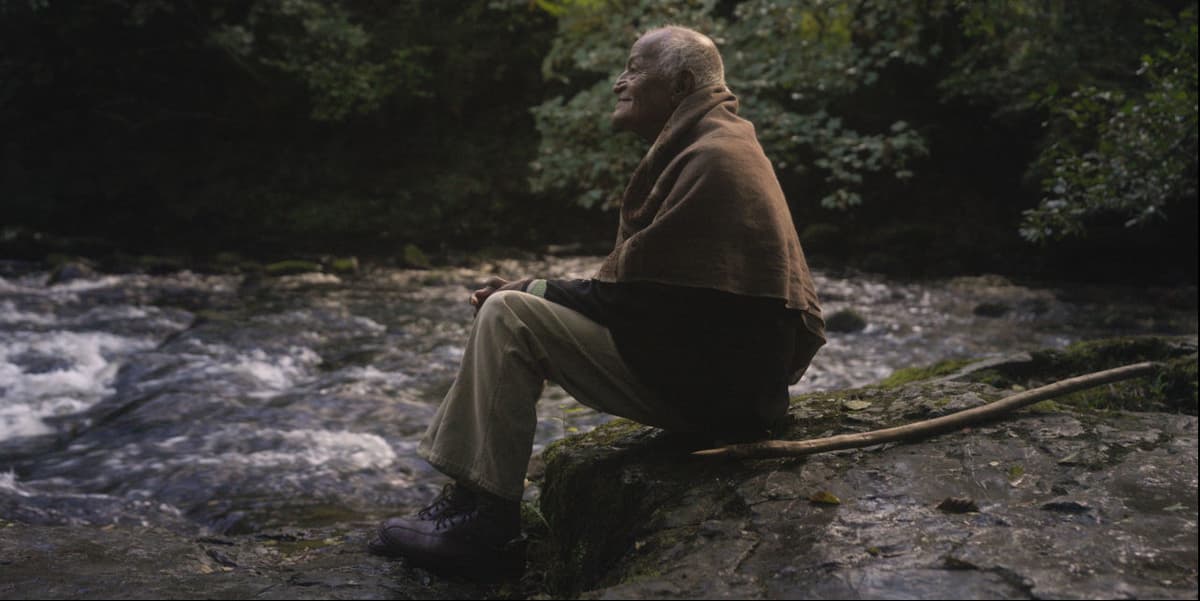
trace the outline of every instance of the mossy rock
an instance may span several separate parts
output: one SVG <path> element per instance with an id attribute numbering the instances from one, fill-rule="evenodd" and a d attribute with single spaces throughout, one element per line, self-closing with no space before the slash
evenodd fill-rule
<path id="1" fill-rule="evenodd" d="M 270 276 L 282 276 L 316 272 L 321 272 L 322 268 L 320 264 L 314 261 L 300 260 L 285 260 L 266 265 L 264 269 L 266 274 Z"/>
<path id="2" fill-rule="evenodd" d="M 431 262 L 422 250 L 414 244 L 406 244 L 403 250 L 403 261 L 406 266 L 411 268 L 428 269 L 432 267 Z"/>
<path id="3" fill-rule="evenodd" d="M 1062 350 L 1045 350 L 1032 353 L 1030 360 L 999 365 L 967 375 L 969 381 L 980 382 L 1004 389 L 1037 387 L 1067 378 L 1144 361 L 1154 361 L 1160 363 L 1154 374 L 1074 393 L 1057 399 L 1058 403 L 1079 408 L 1104 410 L 1161 411 L 1197 414 L 1197 348 L 1195 339 L 1159 337 L 1123 337 L 1077 342 Z"/>
<path id="4" fill-rule="evenodd" d="M 99 275 L 89 262 L 82 260 L 68 260 L 57 264 L 51 273 L 47 281 L 48 285 L 54 285 L 67 283 L 79 279 L 89 279 L 97 277 Z"/>
<path id="5" fill-rule="evenodd" d="M 1125 533 L 1175 531 L 1189 524 L 1185 498 L 1195 498 L 1195 418 L 1156 410 L 1147 413 L 1111 412 L 1095 405 L 1101 397 L 1127 397 L 1117 384 L 1093 388 L 1092 406 L 1067 396 L 1044 402 L 1006 418 L 920 440 L 794 458 L 724 461 L 689 456 L 687 446 L 666 434 L 622 420 L 549 446 L 541 500 L 546 538 L 530 563 L 543 587 L 532 597 L 571 597 L 588 590 L 588 598 L 844 598 L 863 595 L 843 583 L 860 581 L 867 570 L 883 583 L 874 597 L 910 584 L 932 598 L 1020 598 L 1028 595 L 1030 581 L 1059 596 L 1082 585 L 1068 574 L 1070 552 L 1084 539 L 1107 566 L 1125 565 L 1125 554 L 1112 548 L 1110 532 L 1080 533 L 1069 521 L 1046 519 L 1047 488 L 1063 487 L 1061 505 L 1137 511 L 1135 519 L 1112 522 Z M 892 388 L 881 386 L 813 393 L 794 399 L 788 413 L 795 421 L 777 438 L 799 440 L 891 427 L 1002 398 L 1008 391 L 970 380 L 990 366 L 994 374 L 1024 369 L 1029 386 L 1143 359 L 1164 361 L 1163 373 L 1195 398 L 1195 340 L 1160 339 L 1095 341 L 1056 351 L 1005 359 L 957 360 L 901 371 Z M 1165 592 L 1159 574 L 1122 576 L 1140 596 L 1186 596 L 1194 566 L 1185 559 L 1170 566 L 1181 585 Z M 945 514 L 929 510 L 944 498 L 975 491 L 990 502 L 968 520 L 948 525 Z M 1065 541 L 1062 551 L 1024 559 L 1018 582 L 986 578 L 987 565 L 1009 566 L 1033 540 L 1041 548 L 1052 548 L 1066 536 L 1094 537 Z M 957 565 L 976 567 L 966 580 L 927 577 L 926 563 L 944 558 L 950 548 Z M 1141 378 L 1134 387 L 1165 388 L 1154 378 Z M 1174 548 L 1183 538 L 1159 541 L 1147 545 Z M 837 506 L 812 502 L 836 495 Z M 1088 594 L 1103 596 L 1107 581 Z M 1089 474 L 1086 486 L 1076 484 L 1082 472 Z M 866 408 L 847 412 L 848 401 Z M 982 542 L 962 547 L 964 537 Z M 525 524 L 542 524 L 527 514 Z M 1047 569 L 1054 557 L 1066 558 Z M 1151 510 L 1133 509 L 1135 501 Z"/>
<path id="6" fill-rule="evenodd" d="M 329 270 L 335 274 L 344 275 L 357 275 L 359 271 L 360 267 L 358 258 L 354 256 L 348 257 L 339 257 L 331 259 L 328 264 Z"/>
<path id="7" fill-rule="evenodd" d="M 904 368 L 896 370 L 887 378 L 880 382 L 879 386 L 886 388 L 894 388 L 911 382 L 927 380 L 952 374 L 973 362 L 968 359 L 953 359 L 940 362 L 930 366 Z"/>
<path id="8" fill-rule="evenodd" d="M 546 588 L 557 597 L 572 597 L 600 582 L 610 566 L 622 556 L 633 542 L 634 528 L 648 517 L 638 512 L 647 507 L 653 507 L 678 494 L 694 480 L 716 476 L 732 465 L 714 468 L 705 462 L 683 461 L 689 452 L 698 448 L 694 439 L 673 435 L 620 418 L 583 435 L 569 437 L 551 444 L 544 453 L 547 475 L 540 500 L 540 512 L 550 526 L 553 534 L 539 556 L 549 564 L 538 567 L 547 574 Z M 626 463 L 639 463 L 638 469 L 622 473 L 626 481 L 621 486 L 595 487 L 597 474 L 619 472 Z"/>

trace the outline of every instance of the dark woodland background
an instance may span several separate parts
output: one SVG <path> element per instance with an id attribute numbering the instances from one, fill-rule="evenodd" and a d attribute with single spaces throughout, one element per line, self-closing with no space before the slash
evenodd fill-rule
<path id="1" fill-rule="evenodd" d="M 151 0 L 0 0 L 0 257 L 41 261 L 48 255 L 159 254 L 201 259 L 223 253 L 266 259 L 321 253 L 356 254 L 386 261 L 411 244 L 435 255 L 500 247 L 534 250 L 552 242 L 603 253 L 615 226 L 614 202 L 645 147 L 631 135 L 611 132 L 612 83 L 639 31 L 670 22 L 709 32 L 726 57 L 728 81 L 776 166 L 812 265 L 823 269 L 855 268 L 909 277 L 992 271 L 1026 277 L 1126 282 L 1195 283 L 1197 271 L 1197 3 L 1164 0 L 858 1 L 689 0 L 341 0 L 165 1 Z"/>

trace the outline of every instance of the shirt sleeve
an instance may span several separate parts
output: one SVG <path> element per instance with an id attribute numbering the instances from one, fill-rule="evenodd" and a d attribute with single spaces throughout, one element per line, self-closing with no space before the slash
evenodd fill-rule
<path id="1" fill-rule="evenodd" d="M 547 300 L 571 309 L 606 327 L 612 327 L 612 303 L 600 291 L 592 279 L 573 279 L 571 280 L 533 280 L 526 288 L 526 292 L 540 296 Z"/>

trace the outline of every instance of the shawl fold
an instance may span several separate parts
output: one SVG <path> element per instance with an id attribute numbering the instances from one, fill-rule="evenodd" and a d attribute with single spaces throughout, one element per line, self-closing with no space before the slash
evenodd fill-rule
<path id="1" fill-rule="evenodd" d="M 636 169 L 622 197 L 619 228 L 615 246 L 594 278 L 608 282 L 647 282 L 712 289 L 746 296 L 782 299 L 787 308 L 804 312 L 806 329 L 823 340 L 823 324 L 813 281 L 786 201 L 772 167 L 757 140 L 753 125 L 737 115 L 738 100 L 725 86 L 712 86 L 696 91 L 683 100 Z M 795 365 L 792 382 L 801 376 L 806 365 Z"/>

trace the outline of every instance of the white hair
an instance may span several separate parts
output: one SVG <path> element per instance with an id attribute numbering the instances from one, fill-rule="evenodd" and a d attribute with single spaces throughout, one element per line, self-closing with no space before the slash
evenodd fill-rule
<path id="1" fill-rule="evenodd" d="M 650 31 L 646 34 L 663 31 L 668 33 L 660 43 L 659 67 L 663 73 L 673 76 L 686 71 L 693 73 L 696 88 L 714 85 L 725 85 L 723 62 L 716 46 L 712 39 L 701 33 L 686 27 L 670 25 Z"/>

